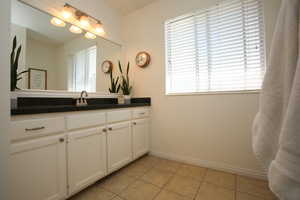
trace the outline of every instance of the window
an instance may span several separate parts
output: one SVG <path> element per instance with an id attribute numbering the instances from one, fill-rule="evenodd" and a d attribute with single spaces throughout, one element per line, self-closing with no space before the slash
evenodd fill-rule
<path id="1" fill-rule="evenodd" d="M 263 9 L 261 0 L 233 0 L 229 1 L 224 1 L 216 6 L 174 19 L 165 22 L 166 38 L 166 94 L 209 92 L 228 91 L 255 90 L 260 89 L 265 70 L 264 28 L 263 21 Z"/>
<path id="2" fill-rule="evenodd" d="M 96 92 L 96 64 L 97 50 L 96 46 L 94 46 L 80 51 L 76 53 L 73 57 L 73 91 L 80 91 L 85 90 L 91 92 Z"/>

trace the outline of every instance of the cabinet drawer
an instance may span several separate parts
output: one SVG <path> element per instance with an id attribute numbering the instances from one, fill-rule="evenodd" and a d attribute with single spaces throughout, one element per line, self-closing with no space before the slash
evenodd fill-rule
<path id="1" fill-rule="evenodd" d="M 129 120 L 131 119 L 131 111 L 129 110 L 121 110 L 119 111 L 112 111 L 107 113 L 107 122 L 110 123 Z"/>
<path id="2" fill-rule="evenodd" d="M 142 118 L 149 117 L 150 113 L 150 110 L 148 109 L 135 109 L 137 110 L 133 110 L 133 118 Z"/>
<path id="3" fill-rule="evenodd" d="M 105 124 L 105 112 L 99 112 L 95 113 L 91 113 L 81 114 L 70 115 L 66 117 L 67 129 L 69 130 L 82 128 L 95 126 L 99 126 Z"/>
<path id="4" fill-rule="evenodd" d="M 62 132 L 65 130 L 65 126 L 64 119 L 63 117 L 59 117 L 55 118 L 47 118 L 30 120 L 14 121 L 11 122 L 12 127 L 11 128 L 12 132 L 11 136 L 11 140 L 17 140 L 35 137 L 40 137 L 40 136 L 52 134 Z"/>

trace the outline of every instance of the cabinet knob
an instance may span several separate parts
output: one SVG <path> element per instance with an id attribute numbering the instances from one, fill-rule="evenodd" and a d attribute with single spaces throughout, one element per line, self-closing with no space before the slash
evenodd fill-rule
<path id="1" fill-rule="evenodd" d="M 65 139 L 64 138 L 60 138 L 59 140 L 61 143 L 65 141 Z"/>
<path id="2" fill-rule="evenodd" d="M 107 129 L 105 128 L 101 130 L 104 132 L 107 132 Z"/>
<path id="3" fill-rule="evenodd" d="M 112 128 L 110 127 L 109 126 L 108 130 L 112 131 Z"/>
<path id="4" fill-rule="evenodd" d="M 138 123 L 134 122 L 133 121 L 133 125 L 136 125 Z"/>

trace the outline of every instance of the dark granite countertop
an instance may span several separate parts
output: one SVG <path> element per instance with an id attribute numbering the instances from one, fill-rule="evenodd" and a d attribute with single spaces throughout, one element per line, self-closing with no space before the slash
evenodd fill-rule
<path id="1" fill-rule="evenodd" d="M 11 115 L 21 115 L 32 114 L 51 113 L 60 112 L 83 111 L 91 110 L 106 109 L 110 109 L 125 108 L 136 107 L 151 106 L 151 98 L 131 98 L 131 104 L 117 104 L 116 99 L 90 99 L 90 102 L 88 106 L 80 106 L 82 107 L 75 106 L 73 99 L 55 98 L 24 98 L 19 100 L 18 101 L 18 109 L 11 109 Z M 34 102 L 34 104 L 30 104 L 30 102 Z"/>

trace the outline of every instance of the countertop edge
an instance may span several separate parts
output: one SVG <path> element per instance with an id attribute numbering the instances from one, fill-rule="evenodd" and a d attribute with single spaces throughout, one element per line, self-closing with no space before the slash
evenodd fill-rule
<path id="1" fill-rule="evenodd" d="M 23 115 L 40 114 L 51 113 L 70 112 L 82 111 L 95 110 L 99 110 L 114 109 L 123 108 L 142 107 L 146 107 L 151 106 L 151 103 L 133 103 L 129 104 L 104 104 L 79 107 L 73 106 L 65 106 L 67 107 L 59 106 L 55 106 L 35 107 L 22 107 L 24 108 L 11 109 L 11 116 Z"/>

